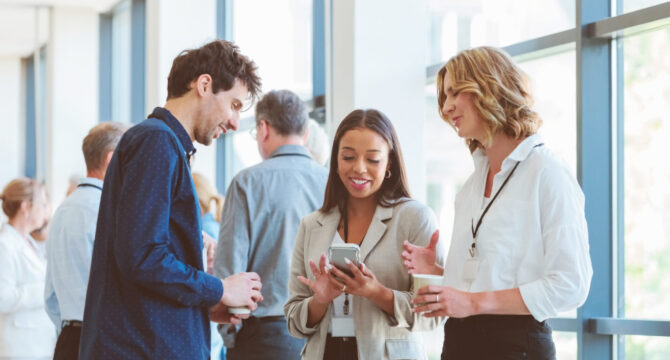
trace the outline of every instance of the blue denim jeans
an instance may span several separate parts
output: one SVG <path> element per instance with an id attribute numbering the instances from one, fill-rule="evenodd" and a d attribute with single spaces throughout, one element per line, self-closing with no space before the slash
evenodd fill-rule
<path id="1" fill-rule="evenodd" d="M 236 336 L 235 341 L 235 347 L 227 349 L 226 356 L 227 360 L 243 360 L 268 359 L 287 360 L 300 359 L 301 350 L 305 343 L 304 339 L 293 338 L 288 332 L 285 317 L 276 317 L 258 318 L 252 317 L 248 319 L 244 320 L 242 328 Z"/>

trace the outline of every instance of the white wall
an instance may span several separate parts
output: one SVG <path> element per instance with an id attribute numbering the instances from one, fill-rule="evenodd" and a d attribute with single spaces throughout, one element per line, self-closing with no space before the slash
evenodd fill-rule
<path id="1" fill-rule="evenodd" d="M 0 191 L 7 183 L 13 179 L 23 175 L 23 167 L 25 155 L 24 143 L 25 141 L 22 105 L 23 94 L 21 60 L 19 57 L 0 57 L 0 109 L 2 109 L 2 119 L 0 125 Z"/>
<path id="2" fill-rule="evenodd" d="M 98 13 L 94 10 L 74 8 L 56 7 L 51 9 L 49 40 L 47 48 L 47 140 L 46 147 L 47 187 L 54 205 L 59 205 L 65 195 L 69 177 L 73 174 L 85 174 L 85 164 L 81 148 L 82 141 L 90 128 L 98 123 L 98 95 L 99 35 Z"/>
<path id="3" fill-rule="evenodd" d="M 425 108 L 425 66 L 427 18 L 423 0 L 410 3 L 404 1 L 374 0 L 357 1 L 353 0 L 330 0 L 332 7 L 332 28 L 327 28 L 327 39 L 332 38 L 327 56 L 328 100 L 330 105 L 329 118 L 334 131 L 343 117 L 355 108 L 375 108 L 385 113 L 393 123 L 400 140 L 412 194 L 418 200 L 425 201 L 425 166 L 423 146 L 423 127 Z"/>
<path id="4" fill-rule="evenodd" d="M 200 0 L 196 1 L 182 0 L 147 0 L 147 44 L 147 79 L 146 110 L 149 114 L 155 106 L 164 106 L 167 95 L 167 79 L 174 59 L 182 50 L 200 47 L 206 43 L 216 39 L 216 0 Z M 200 172 L 216 184 L 216 147 L 213 142 L 209 147 L 195 143 L 197 151 L 193 168 L 193 172 Z"/>

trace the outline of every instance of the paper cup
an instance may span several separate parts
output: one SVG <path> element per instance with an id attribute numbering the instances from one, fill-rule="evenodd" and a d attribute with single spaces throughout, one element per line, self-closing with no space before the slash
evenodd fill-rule
<path id="1" fill-rule="evenodd" d="M 413 282 L 412 291 L 416 293 L 419 289 L 425 286 L 432 285 L 436 285 L 440 286 L 443 285 L 443 276 L 427 274 L 413 274 L 412 276 Z"/>
<path id="2" fill-rule="evenodd" d="M 228 311 L 230 314 L 234 314 L 241 315 L 250 314 L 251 312 L 249 308 L 243 306 L 241 307 L 230 307 L 229 306 Z"/>

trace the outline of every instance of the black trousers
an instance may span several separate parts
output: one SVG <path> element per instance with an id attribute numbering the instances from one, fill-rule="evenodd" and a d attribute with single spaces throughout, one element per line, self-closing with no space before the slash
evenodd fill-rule
<path id="1" fill-rule="evenodd" d="M 498 359 L 502 360 L 523 359 L 554 360 L 556 356 L 551 327 L 545 322 L 538 322 L 532 316 L 514 315 L 479 315 L 461 319 L 451 318 L 446 322 L 444 329 L 445 337 L 441 359 L 445 360 L 478 359 Z"/>
<path id="2" fill-rule="evenodd" d="M 323 360 L 358 360 L 357 343 L 355 337 L 341 338 L 343 337 L 332 337 L 328 333 Z"/>
<path id="3" fill-rule="evenodd" d="M 81 331 L 81 326 L 67 325 L 62 330 L 58 338 L 54 354 L 54 360 L 77 360 L 79 348 Z"/>

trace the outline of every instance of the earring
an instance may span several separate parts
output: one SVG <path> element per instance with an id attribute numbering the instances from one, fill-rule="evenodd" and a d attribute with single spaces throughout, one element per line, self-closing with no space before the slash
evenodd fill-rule
<path id="1" fill-rule="evenodd" d="M 387 170 L 385 178 L 388 179 L 390 178 L 392 173 L 391 173 L 390 169 L 388 170 Z"/>

